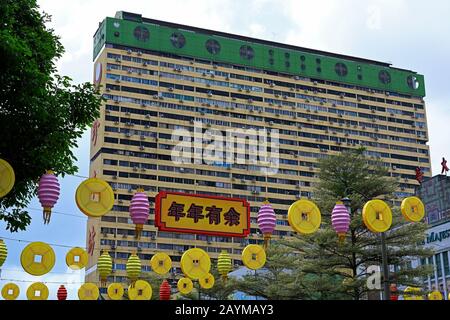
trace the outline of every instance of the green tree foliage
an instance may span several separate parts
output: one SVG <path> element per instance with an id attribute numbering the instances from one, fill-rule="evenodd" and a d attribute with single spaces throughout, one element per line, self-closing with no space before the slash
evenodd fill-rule
<path id="1" fill-rule="evenodd" d="M 50 21 L 50 16 L 40 12 L 35 0 L 5 0 L 0 2 L 0 57 L 0 157 L 9 162 L 15 170 L 16 182 L 12 191 L 0 201 L 0 220 L 6 221 L 6 228 L 13 232 L 20 230 L 25 230 L 31 219 L 27 212 L 23 210 L 36 193 L 36 185 L 41 175 L 47 170 L 53 170 L 57 175 L 74 174 L 78 169 L 74 164 L 75 158 L 71 150 L 77 146 L 76 141 L 93 121 L 99 116 L 99 108 L 102 100 L 95 88 L 89 83 L 73 85 L 70 78 L 57 75 L 55 62 L 63 55 L 64 49 L 54 31 L 45 25 Z"/>
<path id="2" fill-rule="evenodd" d="M 321 209 L 322 223 L 320 230 L 314 234 L 308 236 L 295 234 L 292 238 L 278 241 L 278 245 L 272 246 L 267 252 L 268 260 L 264 271 L 260 271 L 257 277 L 246 276 L 238 285 L 241 291 L 269 299 L 353 299 L 357 300 L 366 298 L 369 292 L 380 292 L 368 288 L 367 280 L 373 274 L 366 269 L 370 266 L 381 266 L 381 258 L 380 237 L 367 229 L 362 220 L 362 208 L 367 201 L 376 198 L 391 202 L 395 197 L 395 192 L 398 188 L 398 183 L 388 175 L 388 171 L 379 161 L 364 156 L 364 149 L 349 151 L 322 159 L 319 164 L 320 172 L 313 199 Z M 423 223 L 406 223 L 398 208 L 393 208 L 393 227 L 385 234 L 388 252 L 388 263 L 392 266 L 396 266 L 396 271 L 390 274 L 389 282 L 398 285 L 422 287 L 421 279 L 431 271 L 429 267 L 424 266 L 413 269 L 407 266 L 413 260 L 428 257 L 433 253 L 429 250 L 424 248 L 423 243 L 427 226 Z M 341 244 L 331 225 L 331 212 L 337 201 L 347 196 L 351 199 L 351 224 L 345 242 Z"/>

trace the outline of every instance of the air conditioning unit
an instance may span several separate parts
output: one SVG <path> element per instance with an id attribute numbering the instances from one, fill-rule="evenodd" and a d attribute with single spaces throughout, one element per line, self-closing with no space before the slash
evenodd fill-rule
<path id="1" fill-rule="evenodd" d="M 144 150 L 144 146 L 140 146 L 139 148 L 140 150 Z"/>
<path id="2" fill-rule="evenodd" d="M 270 83 L 270 87 L 275 87 L 275 84 L 274 83 Z"/>
<path id="3" fill-rule="evenodd" d="M 118 202 L 119 204 L 123 204 L 123 200 L 121 199 L 119 199 Z"/>
<path id="4" fill-rule="evenodd" d="M 110 92 L 112 90 L 110 88 L 106 88 L 106 92 Z"/>
<path id="5" fill-rule="evenodd" d="M 174 89 L 172 87 L 169 87 L 168 89 L 171 93 Z"/>
<path id="6" fill-rule="evenodd" d="M 147 62 L 144 61 L 143 64 L 143 66 L 147 66 Z"/>
<path id="7" fill-rule="evenodd" d="M 115 245 L 111 245 L 111 250 L 115 250 L 116 248 L 116 246 Z"/>
<path id="8" fill-rule="evenodd" d="M 274 123 L 275 122 L 271 121 L 270 120 L 269 125 L 274 125 Z"/>
<path id="9" fill-rule="evenodd" d="M 146 103 L 142 103 L 141 106 L 143 107 L 147 107 L 147 104 Z"/>
<path id="10" fill-rule="evenodd" d="M 138 171 L 138 167 L 136 166 L 134 166 L 133 169 L 133 171 Z"/>
<path id="11" fill-rule="evenodd" d="M 143 140 L 145 139 L 145 136 L 144 135 L 140 135 L 140 139 Z"/>
<path id="12" fill-rule="evenodd" d="M 253 100 L 252 99 L 248 99 L 248 103 L 253 103 Z"/>
<path id="13" fill-rule="evenodd" d="M 127 136 L 125 137 L 130 137 L 133 135 L 129 132 L 128 131 L 125 135 Z"/>
<path id="14" fill-rule="evenodd" d="M 148 120 L 151 116 L 150 114 L 146 114 L 145 116 Z"/>
<path id="15" fill-rule="evenodd" d="M 113 180 L 117 180 L 117 176 L 115 175 L 113 175 L 112 178 Z"/>
<path id="16" fill-rule="evenodd" d="M 131 48 L 130 50 L 129 48 L 127 51 L 128 54 L 131 54 L 132 52 Z"/>
<path id="17" fill-rule="evenodd" d="M 121 62 L 121 59 L 120 58 L 116 58 L 115 61 L 119 63 Z"/>

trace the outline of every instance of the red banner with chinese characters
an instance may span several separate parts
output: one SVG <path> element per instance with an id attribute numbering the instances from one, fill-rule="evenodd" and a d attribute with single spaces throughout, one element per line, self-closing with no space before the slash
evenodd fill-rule
<path id="1" fill-rule="evenodd" d="M 246 237 L 250 232 L 250 204 L 244 199 L 230 198 L 215 196 L 161 191 L 155 198 L 155 226 L 161 231 L 187 233 L 231 237 Z"/>

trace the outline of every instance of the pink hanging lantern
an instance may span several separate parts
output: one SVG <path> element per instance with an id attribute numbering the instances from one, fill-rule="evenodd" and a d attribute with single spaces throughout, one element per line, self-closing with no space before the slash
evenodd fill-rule
<path id="1" fill-rule="evenodd" d="M 345 241 L 346 234 L 348 231 L 351 219 L 348 210 L 343 203 L 339 201 L 336 204 L 332 211 L 331 219 L 332 221 L 332 226 L 333 228 L 337 233 L 339 237 L 339 242 L 342 243 Z"/>
<path id="2" fill-rule="evenodd" d="M 38 186 L 37 194 L 40 202 L 43 208 L 43 214 L 44 224 L 49 224 L 51 215 L 51 210 L 54 206 L 59 198 L 60 192 L 60 185 L 57 178 L 52 171 L 48 170 L 40 179 Z"/>
<path id="3" fill-rule="evenodd" d="M 276 216 L 274 211 L 270 203 L 266 202 L 260 209 L 258 213 L 257 220 L 259 228 L 263 234 L 264 236 L 264 247 L 267 248 L 268 244 L 269 241 L 274 230 L 276 226 Z"/>
<path id="4" fill-rule="evenodd" d="M 134 195 L 131 201 L 130 208 L 130 215 L 133 222 L 136 226 L 136 238 L 139 238 L 144 224 L 146 224 L 149 216 L 149 210 L 150 206 L 148 198 L 143 189 L 138 189 Z"/>

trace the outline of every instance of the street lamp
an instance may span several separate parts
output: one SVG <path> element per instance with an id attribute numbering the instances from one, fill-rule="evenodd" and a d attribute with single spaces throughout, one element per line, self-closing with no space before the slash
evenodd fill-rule
<path id="1" fill-rule="evenodd" d="M 383 272 L 383 282 L 384 300 L 390 300 L 389 274 L 389 270 L 388 263 L 386 243 L 385 233 L 383 231 L 380 235 L 381 245 L 382 262 Z M 351 203 L 351 199 L 346 196 L 346 197 L 342 198 L 341 200 L 349 212 L 349 213 L 352 217 L 351 206 L 350 208 Z M 364 196 L 366 200 L 370 200 L 368 198 Z"/>

